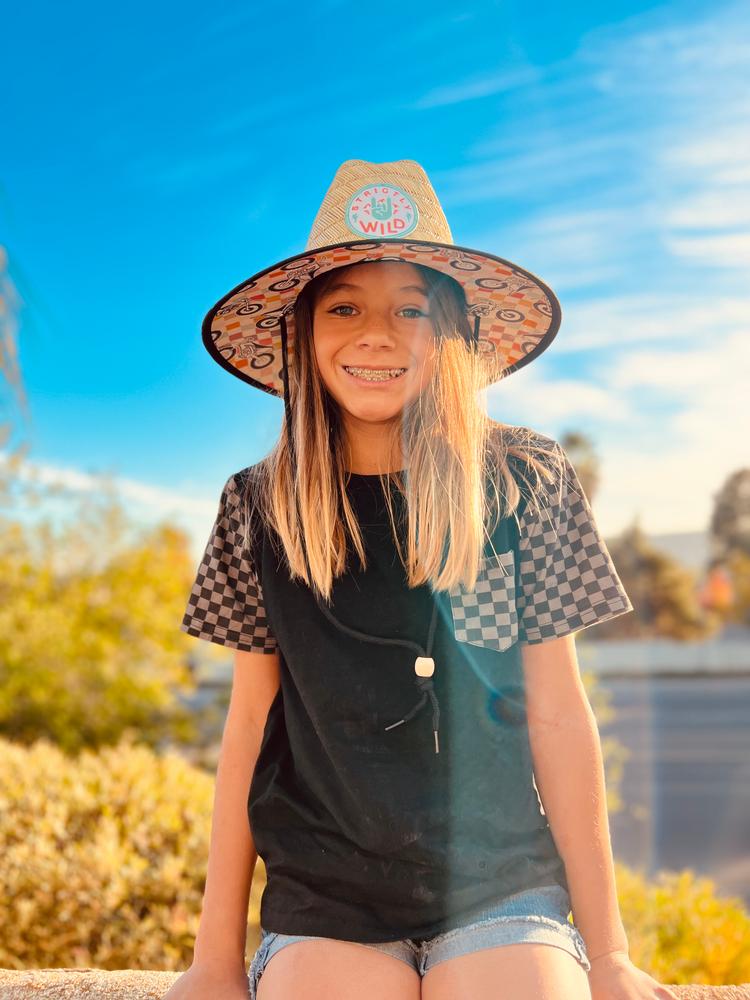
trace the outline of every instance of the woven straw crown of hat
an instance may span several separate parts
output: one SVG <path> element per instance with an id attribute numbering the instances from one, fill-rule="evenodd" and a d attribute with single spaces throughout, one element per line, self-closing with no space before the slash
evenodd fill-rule
<path id="1" fill-rule="evenodd" d="M 315 217 L 304 252 L 264 269 L 234 288 L 210 309 L 202 324 L 203 341 L 211 356 L 227 371 L 259 389 L 280 397 L 284 396 L 283 339 L 287 342 L 287 365 L 294 364 L 294 302 L 309 280 L 332 269 L 368 261 L 397 260 L 428 266 L 450 276 L 463 286 L 475 343 L 487 363 L 490 383 L 530 362 L 548 347 L 560 327 L 561 309 L 555 294 L 538 277 L 510 262 L 489 253 L 455 245 L 445 214 L 424 169 L 414 160 L 401 160 L 387 163 L 347 160 L 339 167 Z"/>
<path id="2" fill-rule="evenodd" d="M 450 228 L 439 201 L 424 170 L 415 160 L 404 160 L 377 165 L 377 177 L 381 183 L 373 185 L 373 164 L 358 160 L 349 160 L 339 167 L 314 220 L 305 250 L 316 249 L 356 238 L 355 228 L 361 233 L 360 238 L 408 236 L 414 239 L 452 245 L 453 240 Z M 401 219 L 398 207 L 392 206 L 393 213 L 390 219 L 373 219 L 365 213 L 360 215 L 354 229 L 347 225 L 347 207 L 352 198 L 364 188 L 368 189 L 372 188 L 391 187 L 402 190 L 410 196 L 417 209 L 413 227 L 406 232 L 406 226 L 413 220 Z M 366 207 L 373 197 L 378 201 L 378 193 L 373 191 L 371 195 L 365 194 L 363 203 Z M 378 232 L 378 223 L 386 231 Z"/>

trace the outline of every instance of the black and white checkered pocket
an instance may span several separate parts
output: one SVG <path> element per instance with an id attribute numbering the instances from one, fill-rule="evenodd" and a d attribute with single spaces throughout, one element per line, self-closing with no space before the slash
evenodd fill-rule
<path id="1" fill-rule="evenodd" d="M 515 569 L 514 553 L 512 549 L 506 552 L 484 556 L 481 561 L 475 589 L 468 591 L 460 584 L 449 590 L 454 633 L 457 641 L 502 651 L 508 649 L 518 638 L 518 618 L 516 606 Z"/>

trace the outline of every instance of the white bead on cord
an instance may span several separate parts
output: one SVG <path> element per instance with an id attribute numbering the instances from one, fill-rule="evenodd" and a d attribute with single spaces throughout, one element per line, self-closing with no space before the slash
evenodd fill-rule
<path id="1" fill-rule="evenodd" d="M 415 659 L 415 672 L 418 676 L 425 677 L 429 677 L 433 675 L 435 669 L 434 658 L 420 656 Z"/>

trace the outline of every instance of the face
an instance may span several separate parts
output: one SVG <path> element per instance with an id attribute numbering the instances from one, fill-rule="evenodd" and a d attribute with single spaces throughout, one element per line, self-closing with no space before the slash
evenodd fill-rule
<path id="1" fill-rule="evenodd" d="M 388 261 L 363 264 L 337 271 L 332 284 L 316 304 L 313 316 L 313 335 L 315 355 L 321 375 L 332 397 L 336 399 L 345 418 L 355 421 L 380 422 L 396 418 L 404 406 L 416 399 L 431 379 L 434 357 L 434 333 L 424 281 L 418 269 L 410 264 Z M 397 369 L 406 370 L 383 381 L 367 380 L 367 369 Z M 357 373 L 346 371 L 351 367 L 357 368 Z"/>

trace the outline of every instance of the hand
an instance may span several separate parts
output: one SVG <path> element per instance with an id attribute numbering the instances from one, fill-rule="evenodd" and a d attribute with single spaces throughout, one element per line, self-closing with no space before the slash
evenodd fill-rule
<path id="1" fill-rule="evenodd" d="M 194 962 L 172 985 L 161 1000 L 248 1000 L 248 977 L 243 965 L 219 968 L 205 963 Z"/>
<path id="2" fill-rule="evenodd" d="M 678 1000 L 677 995 L 669 988 L 659 983 L 648 974 L 634 965 L 626 952 L 615 951 L 591 960 L 591 968 L 588 973 L 589 984 L 592 1000 Z"/>

